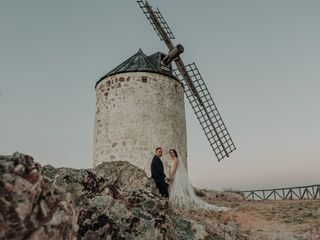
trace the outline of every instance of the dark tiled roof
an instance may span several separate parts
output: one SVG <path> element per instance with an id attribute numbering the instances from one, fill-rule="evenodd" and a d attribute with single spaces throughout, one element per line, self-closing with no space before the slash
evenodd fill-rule
<path id="1" fill-rule="evenodd" d="M 120 73 L 129 72 L 153 72 L 160 73 L 164 74 L 164 72 L 156 66 L 156 58 L 158 53 L 156 53 L 150 56 L 149 57 L 145 55 L 141 49 L 139 49 L 139 51 L 128 59 L 112 70 L 102 77 L 96 84 L 96 86 L 102 80 L 108 76 Z M 165 74 L 168 75 L 168 73 Z"/>
<path id="2" fill-rule="evenodd" d="M 143 52 L 140 48 L 139 51 L 128 59 L 102 77 L 101 80 L 110 75 L 113 75 L 117 73 L 128 72 L 147 71 L 157 71 L 157 70 L 148 58 Z"/>

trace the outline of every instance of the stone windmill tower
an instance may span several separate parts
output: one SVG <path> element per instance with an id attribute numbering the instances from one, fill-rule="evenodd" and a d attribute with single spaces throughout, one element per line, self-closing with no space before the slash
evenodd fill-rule
<path id="1" fill-rule="evenodd" d="M 168 54 L 158 53 L 147 56 L 140 50 L 134 55 L 104 76 L 96 83 L 97 101 L 97 108 L 95 121 L 94 142 L 94 166 L 106 161 L 121 160 L 126 160 L 139 167 L 145 169 L 148 174 L 150 170 L 148 165 L 157 146 L 163 147 L 166 153 L 171 148 L 176 148 L 187 169 L 186 123 L 184 105 L 184 94 L 188 100 L 214 153 L 219 161 L 229 156 L 236 148 L 207 87 L 195 63 L 185 65 L 180 55 L 185 49 L 179 44 L 175 47 L 172 41 L 175 37 L 159 10 L 154 10 L 146 0 L 136 0 L 140 7 L 155 31 L 168 48 Z M 164 155 L 165 168 L 168 168 L 168 155 Z M 174 61 L 175 69 L 171 68 Z"/>
<path id="2" fill-rule="evenodd" d="M 156 147 L 161 146 L 164 151 L 163 160 L 166 170 L 168 170 L 169 156 L 167 153 L 170 148 L 175 148 L 187 167 L 187 150 L 186 123 L 184 101 L 184 92 L 182 84 L 178 79 L 173 76 L 171 64 L 164 64 L 163 60 L 166 56 L 165 54 L 158 52 L 147 57 L 140 48 L 138 52 L 115 68 L 100 79 L 96 84 L 96 109 L 94 133 L 94 148 L 93 165 L 96 166 L 102 162 L 120 160 L 129 162 L 145 170 L 149 175 L 150 169 L 150 163 Z"/>

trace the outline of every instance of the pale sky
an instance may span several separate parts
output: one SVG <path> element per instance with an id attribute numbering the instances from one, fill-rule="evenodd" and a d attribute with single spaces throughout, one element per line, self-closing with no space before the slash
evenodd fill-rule
<path id="1" fill-rule="evenodd" d="M 229 0 L 223 1 L 203 0 L 199 1 L 185 0 L 152 0 L 151 4 L 160 9 L 176 37 L 176 44 L 181 43 L 185 49 L 182 58 L 186 64 L 196 62 L 238 149 L 229 158 L 218 163 L 187 101 L 186 105 L 187 117 L 189 175 L 194 186 L 218 189 L 232 188 L 241 189 L 266 188 L 318 184 L 320 165 L 320 107 L 320 43 L 320 1 L 280 0 Z M 1 0 L 0 5 L 0 154 L 11 154 L 18 151 L 31 155 L 42 164 L 79 168 L 90 168 L 92 162 L 95 103 L 95 83 L 99 78 L 132 55 L 140 48 L 148 55 L 158 51 L 166 52 L 166 48 L 152 29 L 134 0 L 67 0 L 46 1 L 42 0 Z"/>

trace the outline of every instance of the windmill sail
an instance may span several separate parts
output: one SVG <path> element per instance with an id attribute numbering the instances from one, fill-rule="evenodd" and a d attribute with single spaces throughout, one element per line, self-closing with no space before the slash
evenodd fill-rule
<path id="1" fill-rule="evenodd" d="M 185 94 L 194 111 L 205 134 L 219 162 L 225 157 L 229 157 L 229 154 L 236 149 L 234 144 L 225 125 L 213 100 L 207 88 L 195 63 L 193 63 L 185 66 L 187 72 L 190 77 L 193 84 L 190 86 L 182 75 L 178 69 L 174 69 L 174 75 L 183 83 Z"/>
<path id="2" fill-rule="evenodd" d="M 147 1 L 145 2 L 142 0 L 138 0 L 137 2 L 145 15 L 156 32 L 160 39 L 160 40 L 164 40 L 163 36 L 164 35 L 160 32 L 163 31 L 167 34 L 166 38 L 172 39 L 176 39 L 175 38 L 172 32 L 162 15 L 159 9 L 158 9 L 155 11 L 153 10 Z M 162 30 L 158 31 L 161 27 Z M 156 18 L 156 22 L 155 20 Z M 160 28 L 159 27 L 160 24 Z"/>
<path id="3" fill-rule="evenodd" d="M 174 71 L 174 75 L 181 81 L 184 86 L 185 94 L 189 101 L 212 148 L 219 162 L 222 158 L 229 157 L 229 154 L 235 150 L 235 146 L 212 98 L 195 64 L 190 64 L 185 66 L 181 58 L 178 57 L 174 60 L 177 67 Z M 158 9 L 154 11 L 147 1 L 137 0 L 138 4 L 156 32 L 160 39 L 164 41 L 170 51 L 174 49 L 174 46 L 171 40 L 174 39 L 174 35 Z"/>

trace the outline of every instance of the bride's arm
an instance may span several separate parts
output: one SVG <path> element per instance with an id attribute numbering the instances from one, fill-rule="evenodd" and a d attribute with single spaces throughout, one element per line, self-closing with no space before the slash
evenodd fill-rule
<path id="1" fill-rule="evenodd" d="M 169 175 L 169 177 L 172 181 L 174 177 L 177 169 L 178 164 L 178 160 L 176 159 L 174 159 L 172 170 Z"/>

